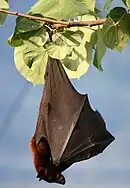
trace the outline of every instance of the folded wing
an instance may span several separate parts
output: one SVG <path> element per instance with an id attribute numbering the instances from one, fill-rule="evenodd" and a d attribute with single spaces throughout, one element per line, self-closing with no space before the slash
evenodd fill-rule
<path id="1" fill-rule="evenodd" d="M 98 111 L 94 111 L 90 106 L 87 94 L 83 95 L 79 94 L 72 85 L 64 70 L 63 66 L 59 60 L 50 58 L 47 66 L 45 78 L 45 84 L 41 101 L 36 129 L 35 136 L 36 134 L 36 142 L 38 143 L 42 136 L 46 138 L 50 146 L 52 157 L 53 162 L 58 165 L 61 170 L 62 171 L 69 167 L 69 166 L 75 162 L 81 161 L 92 157 L 102 152 L 115 138 L 106 130 L 106 126 L 104 121 Z"/>

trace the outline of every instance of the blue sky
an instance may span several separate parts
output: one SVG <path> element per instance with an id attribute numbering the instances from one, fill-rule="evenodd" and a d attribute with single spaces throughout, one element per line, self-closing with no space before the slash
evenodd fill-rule
<path id="1" fill-rule="evenodd" d="M 67 180 L 66 188 L 73 188 L 71 187 L 80 188 L 90 187 L 93 188 L 122 188 L 122 187 L 126 188 L 130 187 L 130 177 L 129 179 L 130 171 L 130 152 L 129 148 L 130 138 L 130 113 L 129 111 L 130 101 L 130 44 L 121 53 L 108 50 L 102 62 L 104 70 L 104 72 L 100 72 L 95 68 L 92 65 L 88 73 L 79 80 L 73 80 L 73 83 L 79 92 L 84 93 L 88 93 L 92 107 L 99 110 L 107 123 L 107 129 L 117 138 L 104 152 L 104 153 L 88 161 L 85 161 L 74 165 L 64 173 Z M 32 157 L 28 146 L 31 136 L 33 135 L 37 118 L 39 104 L 43 86 L 38 86 L 34 87 L 23 78 L 17 71 L 14 64 L 13 55 L 13 48 L 7 45 L 6 41 L 12 32 L 15 22 L 15 17 L 10 15 L 0 30 L 0 63 L 1 67 L 0 72 L 0 149 L 0 187 L 5 188 L 32 188 L 36 187 L 38 188 L 45 187 L 49 188 L 62 187 L 54 184 L 50 185 L 44 182 L 38 182 L 35 177 L 36 176 L 32 161 Z M 35 0 L 23 0 L 22 1 L 10 0 L 11 10 L 23 12 L 26 12 L 35 1 Z"/>

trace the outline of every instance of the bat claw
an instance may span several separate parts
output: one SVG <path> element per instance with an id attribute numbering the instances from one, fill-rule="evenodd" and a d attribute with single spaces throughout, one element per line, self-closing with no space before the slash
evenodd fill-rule
<path id="1" fill-rule="evenodd" d="M 36 177 L 36 178 L 40 178 L 40 174 L 39 173 Z"/>
<path id="2" fill-rule="evenodd" d="M 37 178 L 38 178 L 40 182 L 43 178 L 42 174 L 38 173 L 36 177 Z"/>
<path id="3" fill-rule="evenodd" d="M 40 177 L 39 180 L 40 181 L 44 178 Z"/>

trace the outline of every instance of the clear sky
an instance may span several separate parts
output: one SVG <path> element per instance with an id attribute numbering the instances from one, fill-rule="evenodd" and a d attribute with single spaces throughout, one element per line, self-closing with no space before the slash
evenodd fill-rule
<path id="1" fill-rule="evenodd" d="M 74 165 L 64 173 L 67 180 L 66 188 L 87 188 L 85 187 L 94 188 L 126 188 L 130 187 L 130 151 L 129 147 L 130 141 L 130 111 L 129 107 L 130 103 L 130 44 L 121 53 L 108 50 L 102 62 L 104 70 L 104 72 L 99 72 L 95 67 L 91 66 L 88 73 L 79 80 L 73 80 L 73 83 L 79 92 L 84 93 L 88 93 L 90 100 L 92 106 L 100 111 L 106 122 L 108 130 L 117 138 L 104 152 L 104 153 L 90 160 Z M 54 184 L 50 185 L 44 182 L 38 182 L 35 177 L 36 175 L 32 162 L 32 157 L 28 147 L 31 136 L 33 135 L 37 118 L 39 103 L 43 86 L 38 86 L 34 87 L 23 78 L 17 71 L 14 64 L 13 55 L 13 48 L 7 45 L 6 41 L 12 32 L 15 22 L 15 17 L 10 15 L 0 30 L 0 89 L 0 166 L 0 188 L 35 188 L 33 187 L 41 188 L 45 187 L 49 188 L 62 187 Z M 11 10 L 23 12 L 26 12 L 35 1 L 36 0 L 10 0 L 10 4 Z"/>

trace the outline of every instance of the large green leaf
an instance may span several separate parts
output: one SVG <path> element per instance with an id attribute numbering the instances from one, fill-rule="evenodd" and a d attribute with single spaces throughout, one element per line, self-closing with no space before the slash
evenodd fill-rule
<path id="1" fill-rule="evenodd" d="M 70 54 L 71 50 L 72 50 L 71 47 L 67 46 L 68 45 L 63 45 L 61 46 L 51 42 L 49 43 L 45 46 L 46 48 L 46 50 L 48 54 L 50 57 L 62 60 L 63 59 L 69 54 Z"/>
<path id="2" fill-rule="evenodd" d="M 112 9 L 108 15 L 108 18 L 104 24 L 102 30 L 103 39 L 107 47 L 112 49 L 119 50 L 120 50 L 125 47 L 128 42 L 130 33 L 129 15 L 124 8 L 120 7 L 115 7 L 117 8 Z"/>
<path id="3" fill-rule="evenodd" d="M 8 0 L 0 0 L 0 9 L 4 9 L 8 10 L 9 8 Z M 3 24 L 6 18 L 7 14 L 0 13 L 0 26 Z"/>
<path id="4" fill-rule="evenodd" d="M 9 7 L 8 0 L 0 0 L 0 9 L 8 9 Z"/>
<path id="5" fill-rule="evenodd" d="M 62 61 L 63 64 L 67 74 L 68 74 L 69 78 L 79 78 L 83 75 L 88 71 L 89 66 L 92 56 L 92 47 L 91 49 L 89 45 L 87 45 L 85 46 L 81 44 L 80 46 L 74 47 L 72 51 L 70 56 L 68 56 L 64 59 Z"/>
<path id="6" fill-rule="evenodd" d="M 36 30 L 42 27 L 44 23 L 34 20 L 29 19 L 22 17 L 18 17 L 16 20 L 16 29 L 19 33 L 23 33 Z"/>
<path id="7" fill-rule="evenodd" d="M 81 62 L 85 60 L 86 60 L 87 56 L 87 54 L 86 49 L 84 45 L 81 45 L 77 47 L 74 47 L 70 55 L 69 55 L 65 58 L 62 60 L 62 62 L 66 67 L 67 68 L 73 71 L 76 71 L 80 63 Z"/>
<path id="8" fill-rule="evenodd" d="M 60 0 L 40 0 L 30 9 L 29 14 L 32 14 L 39 13 L 46 17 L 49 17 L 54 18 L 60 20 L 68 18 L 71 18 L 75 16 L 86 14 L 89 12 L 89 7 L 93 12 L 93 8 L 95 5 L 95 1 L 93 0 Z"/>
<path id="9" fill-rule="evenodd" d="M 63 61 L 62 59 L 62 62 L 65 66 L 66 68 L 72 71 L 77 71 L 78 67 L 80 63 L 79 58 L 78 59 L 77 55 L 74 55 L 76 54 L 72 51 L 72 52 L 71 56 L 66 57 Z"/>
<path id="10" fill-rule="evenodd" d="M 7 41 L 10 46 L 15 47 L 21 46 L 25 43 L 24 42 L 19 33 L 15 33 L 11 35 L 8 39 L 8 41 Z"/>
<path id="11" fill-rule="evenodd" d="M 34 44 L 35 42 L 34 40 L 34 43 L 28 42 L 27 42 L 23 45 L 19 47 L 16 47 L 14 53 L 14 58 L 16 67 L 22 76 L 26 78 L 26 79 L 34 84 L 40 84 L 44 83 L 44 76 L 47 63 L 48 59 L 48 55 L 46 51 L 43 47 L 44 46 L 38 46 Z"/>
<path id="12" fill-rule="evenodd" d="M 95 67 L 96 67 L 101 71 L 103 71 L 103 69 L 101 65 L 101 61 L 106 51 L 106 47 L 103 41 L 101 34 L 100 29 L 99 30 L 97 33 L 97 42 L 95 52 L 93 63 Z"/>
<path id="13" fill-rule="evenodd" d="M 91 42 L 93 34 L 98 28 L 98 26 L 95 26 L 91 28 L 88 26 L 84 27 L 81 27 L 77 29 L 81 31 L 84 33 L 83 41 L 85 42 L 88 41 L 86 42 Z M 78 19 L 80 21 L 92 21 L 97 19 L 93 16 L 91 15 L 85 15 L 83 16 L 79 16 Z"/>
<path id="14" fill-rule="evenodd" d="M 49 43 L 48 44 L 48 48 L 50 52 L 47 53 L 51 56 L 51 57 L 60 59 L 63 64 L 66 71 L 70 79 L 71 78 L 78 78 L 87 72 L 92 56 L 92 45 L 90 48 L 90 45 L 85 45 L 86 43 L 84 39 L 83 41 L 84 35 L 84 33 L 77 28 L 71 30 L 67 30 L 61 33 L 58 33 L 54 34 L 53 39 L 54 43 Z M 55 46 L 54 44 L 55 42 Z M 89 51 L 89 55 L 88 53 Z M 63 58 L 64 56 L 64 60 Z"/>
<path id="15" fill-rule="evenodd" d="M 29 38 L 37 36 L 45 37 L 47 34 L 47 33 L 44 27 L 43 28 L 43 23 L 33 20 L 28 19 L 23 17 L 18 17 L 16 20 L 16 24 L 14 32 L 10 37 L 8 40 L 8 42 L 11 46 L 16 47 L 20 46 L 24 44 L 24 40 L 29 40 Z"/>
<path id="16" fill-rule="evenodd" d="M 8 42 L 11 46 L 16 47 L 23 45 L 25 40 L 30 41 L 28 40 L 34 41 L 32 40 L 37 41 L 37 45 L 42 45 L 40 44 L 44 45 L 46 41 L 47 41 L 49 37 L 48 34 L 44 28 L 43 27 L 36 30 L 30 31 L 24 33 L 20 33 L 19 30 L 16 29 L 14 33 L 15 34 L 12 34 L 8 40 Z"/>
<path id="17" fill-rule="evenodd" d="M 130 0 L 122 0 L 124 3 L 128 8 L 129 10 L 130 8 Z"/>
<path id="18" fill-rule="evenodd" d="M 85 59 L 84 61 L 80 62 L 79 66 L 77 62 L 78 67 L 77 65 L 77 70 L 75 71 L 73 71 L 69 69 L 63 64 L 63 66 L 69 78 L 72 79 L 78 78 L 78 79 L 82 76 L 88 71 L 89 67 L 89 65 Z"/>
<path id="19" fill-rule="evenodd" d="M 88 63 L 89 64 L 90 64 L 92 60 L 93 50 L 93 45 L 90 43 L 86 42 L 85 46 L 87 54 L 86 56 L 86 60 Z"/>
<path id="20" fill-rule="evenodd" d="M 87 6 L 88 9 L 92 12 L 94 12 L 95 8 L 95 6 L 96 0 L 84 0 L 84 2 Z"/>
<path id="21" fill-rule="evenodd" d="M 84 35 L 82 31 L 71 31 L 67 30 L 61 33 L 57 33 L 53 35 L 53 42 L 50 42 L 45 45 L 45 47 L 48 53 L 48 55 L 52 57 L 52 58 L 63 59 L 68 55 L 70 54 L 73 48 L 78 49 L 76 50 L 80 53 L 78 54 L 84 53 L 84 55 L 86 55 L 86 51 L 85 54 L 83 50 L 83 52 L 80 52 L 84 49 L 83 48 L 79 47 L 81 43 L 82 43 L 82 40 Z M 77 48 L 78 46 L 79 48 Z M 84 48 L 85 50 L 85 47 Z"/>
<path id="22" fill-rule="evenodd" d="M 81 45 L 73 48 L 73 51 L 81 61 L 85 60 L 87 56 L 87 52 L 85 47 L 82 43 Z"/>
<path id="23" fill-rule="evenodd" d="M 58 45 L 64 46 L 65 45 L 69 47 L 79 46 L 82 42 L 83 40 L 84 33 L 82 31 L 78 30 L 70 31 L 72 30 L 66 30 L 60 33 L 60 32 L 54 34 L 53 37 L 53 42 Z"/>
<path id="24" fill-rule="evenodd" d="M 79 46 L 82 42 L 84 35 L 84 33 L 82 31 L 78 30 L 73 31 L 71 30 L 67 30 L 63 32 L 62 32 L 60 37 L 59 35 L 59 40 L 65 41 L 63 42 L 65 43 L 69 46 Z"/>

